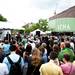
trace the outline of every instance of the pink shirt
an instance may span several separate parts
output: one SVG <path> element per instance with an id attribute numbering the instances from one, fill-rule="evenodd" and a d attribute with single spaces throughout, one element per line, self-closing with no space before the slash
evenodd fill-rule
<path id="1" fill-rule="evenodd" d="M 75 66 L 74 65 L 70 63 L 66 63 L 66 64 L 61 65 L 62 70 L 64 74 L 65 75 L 75 75 Z"/>

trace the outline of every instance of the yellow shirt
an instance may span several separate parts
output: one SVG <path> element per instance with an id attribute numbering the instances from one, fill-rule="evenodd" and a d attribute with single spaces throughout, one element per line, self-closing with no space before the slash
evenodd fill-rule
<path id="1" fill-rule="evenodd" d="M 75 61 L 73 61 L 74 66 L 75 65 Z"/>
<path id="2" fill-rule="evenodd" d="M 39 72 L 40 70 L 40 75 L 63 75 L 63 73 L 60 67 L 55 64 L 53 60 L 50 60 L 48 63 L 44 64 L 41 66 Z"/>

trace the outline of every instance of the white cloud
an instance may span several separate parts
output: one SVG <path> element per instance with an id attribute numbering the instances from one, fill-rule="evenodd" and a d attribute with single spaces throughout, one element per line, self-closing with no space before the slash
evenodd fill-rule
<path id="1" fill-rule="evenodd" d="M 39 20 L 37 19 L 44 18 L 48 18 L 53 15 L 54 10 L 55 10 L 56 8 L 57 12 L 63 11 L 61 10 L 67 9 L 67 8 L 72 6 L 75 5 L 75 0 L 68 0 L 70 1 L 66 0 L 0 0 L 0 12 L 2 15 L 8 19 L 8 21 L 14 23 L 14 26 L 19 25 L 17 26 L 22 25 L 25 23 L 30 22 L 35 22 Z"/>

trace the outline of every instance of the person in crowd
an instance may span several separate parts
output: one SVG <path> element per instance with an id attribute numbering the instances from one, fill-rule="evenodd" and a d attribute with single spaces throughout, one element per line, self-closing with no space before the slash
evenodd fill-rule
<path id="1" fill-rule="evenodd" d="M 16 40 L 13 40 L 12 42 L 11 40 L 10 49 L 13 45 L 16 46 L 15 50 L 17 54 L 21 55 L 20 54 L 20 52 L 19 45 Z"/>
<path id="2" fill-rule="evenodd" d="M 64 42 L 67 43 L 65 42 L 70 42 L 70 38 L 68 36 L 64 38 Z"/>
<path id="3" fill-rule="evenodd" d="M 41 51 L 42 55 L 42 59 L 45 64 L 48 60 L 47 53 L 46 45 L 47 44 L 43 43 L 42 44 L 38 49 Z"/>
<path id="4" fill-rule="evenodd" d="M 40 71 L 40 75 L 63 75 L 62 69 L 56 64 L 55 60 L 57 57 L 57 53 L 53 51 L 50 53 L 50 61 L 48 63 L 42 64 L 42 65 L 39 70 Z"/>
<path id="5" fill-rule="evenodd" d="M 4 42 L 1 38 L 0 41 L 0 46 L 3 46 Z"/>
<path id="6" fill-rule="evenodd" d="M 26 47 L 26 50 L 30 55 L 32 51 L 32 47 L 31 44 L 28 44 Z"/>
<path id="7" fill-rule="evenodd" d="M 54 37 L 52 36 L 50 36 L 50 41 L 49 39 L 51 47 L 53 47 L 54 43 Z"/>
<path id="8" fill-rule="evenodd" d="M 47 55 L 49 55 L 50 51 L 51 52 L 49 40 L 47 36 L 45 38 L 45 42 L 47 46 L 46 47 L 47 51 Z"/>
<path id="9" fill-rule="evenodd" d="M 59 53 L 58 57 L 60 61 L 63 61 L 63 58 L 64 54 L 69 54 L 70 56 L 70 60 L 73 61 L 74 59 L 74 53 L 72 49 L 70 47 L 70 43 L 68 42 L 65 43 L 65 48 L 61 51 Z"/>
<path id="10" fill-rule="evenodd" d="M 9 71 L 7 65 L 5 63 L 1 63 L 0 61 L 0 75 L 8 75 L 9 73 Z"/>
<path id="11" fill-rule="evenodd" d="M 16 55 L 15 49 L 16 51 L 16 46 L 14 45 L 12 45 L 10 49 L 11 50 L 11 54 L 8 56 L 14 63 L 18 61 L 20 57 L 17 53 Z M 3 61 L 3 63 L 5 63 L 8 67 L 9 72 L 10 70 L 11 64 L 9 62 L 7 57 L 5 57 Z M 21 67 L 23 67 L 24 63 L 24 61 L 22 57 L 21 58 L 21 63 L 20 61 Z"/>
<path id="12" fill-rule="evenodd" d="M 74 52 L 74 41 L 71 37 L 70 41 L 70 45 Z"/>
<path id="13" fill-rule="evenodd" d="M 40 38 L 37 38 L 36 36 L 36 41 L 34 42 L 39 43 L 40 43 Z"/>
<path id="14" fill-rule="evenodd" d="M 65 47 L 65 45 L 64 38 L 61 38 L 60 47 L 62 51 Z"/>
<path id="15" fill-rule="evenodd" d="M 30 58 L 30 56 L 29 52 L 25 51 L 24 51 L 23 55 L 24 63 L 28 63 Z"/>
<path id="16" fill-rule="evenodd" d="M 21 35 L 19 31 L 16 37 L 16 39 L 18 43 L 21 42 Z"/>
<path id="17" fill-rule="evenodd" d="M 8 31 L 5 38 L 10 42 L 11 40 L 11 35 Z"/>
<path id="18" fill-rule="evenodd" d="M 25 50 L 24 46 L 21 42 L 19 45 L 19 54 L 22 58 L 23 56 L 23 54 Z"/>
<path id="19" fill-rule="evenodd" d="M 65 75 L 75 75 L 75 65 L 72 64 L 72 62 L 70 62 L 70 55 L 66 54 L 65 53 L 63 60 L 64 64 L 61 65 L 62 70 L 64 74 Z"/>
<path id="20" fill-rule="evenodd" d="M 24 46 L 25 48 L 28 41 L 26 37 L 26 36 L 25 34 L 23 40 L 22 38 L 22 42 Z"/>
<path id="21" fill-rule="evenodd" d="M 23 56 L 24 62 L 23 71 L 23 75 L 26 75 L 28 67 L 28 64 L 30 60 L 30 56 L 28 52 L 26 51 L 24 51 Z"/>
<path id="22" fill-rule="evenodd" d="M 6 38 L 3 45 L 3 51 L 6 57 L 7 56 L 10 54 L 10 44 L 8 40 Z"/>
<path id="23" fill-rule="evenodd" d="M 28 65 L 27 75 L 40 75 L 39 69 L 42 63 L 43 63 L 41 57 L 41 53 L 39 49 L 35 48 L 32 53 L 31 60 Z"/>
<path id="24" fill-rule="evenodd" d="M 40 43 L 36 43 L 35 47 L 38 48 L 39 48 L 41 44 Z"/>
<path id="25" fill-rule="evenodd" d="M 53 47 L 53 51 L 57 53 L 58 55 L 60 51 L 59 45 L 58 47 L 58 44 L 54 44 Z"/>
<path id="26" fill-rule="evenodd" d="M 35 44 L 33 40 L 28 40 L 28 45 L 29 43 L 32 47 L 32 51 L 35 47 Z"/>
<path id="27" fill-rule="evenodd" d="M 3 52 L 3 48 L 4 47 L 0 46 L 0 62 L 2 63 L 5 56 Z"/>
<path id="28" fill-rule="evenodd" d="M 46 43 L 42 43 L 41 47 L 42 45 L 44 49 L 44 55 L 47 55 L 47 52 L 46 45 L 47 47 Z"/>

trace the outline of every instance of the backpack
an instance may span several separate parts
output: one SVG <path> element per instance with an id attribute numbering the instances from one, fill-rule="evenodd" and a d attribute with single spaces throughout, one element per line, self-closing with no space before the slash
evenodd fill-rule
<path id="1" fill-rule="evenodd" d="M 9 55 L 7 58 L 9 62 L 11 65 L 9 73 L 9 75 L 22 75 L 21 64 L 20 65 L 21 60 L 21 56 L 17 62 L 13 62 L 10 58 Z"/>

